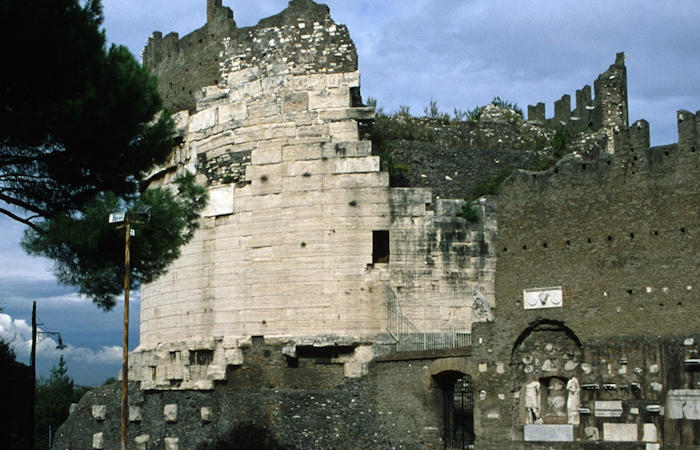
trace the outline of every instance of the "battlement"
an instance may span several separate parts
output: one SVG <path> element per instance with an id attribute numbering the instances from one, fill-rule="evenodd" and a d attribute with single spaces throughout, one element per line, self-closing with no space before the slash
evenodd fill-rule
<path id="1" fill-rule="evenodd" d="M 278 14 L 261 20 L 253 27 L 237 28 L 232 9 L 222 6 L 222 0 L 207 0 L 207 24 L 181 38 L 174 32 L 164 35 L 157 31 L 151 36 L 143 52 L 143 65 L 158 78 L 158 88 L 166 107 L 173 111 L 187 110 L 194 111 L 198 93 L 202 87 L 225 83 L 221 74 L 230 72 L 230 67 L 224 59 L 234 60 L 238 68 L 259 66 L 262 60 L 275 64 L 268 64 L 280 73 L 343 73 L 357 71 L 357 54 L 346 27 L 333 23 L 328 7 L 310 0 L 292 0 L 286 9 Z"/>
<path id="2" fill-rule="evenodd" d="M 590 84 L 575 92 L 575 107 L 571 109 L 571 96 L 566 94 L 554 103 L 554 117 L 546 118 L 545 104 L 541 102 L 534 105 L 528 105 L 528 119 L 552 127 L 564 126 L 577 131 L 597 131 L 603 128 L 613 129 L 617 127 L 621 129 L 628 129 L 628 105 L 625 54 L 621 52 L 616 55 L 616 61 L 604 72 L 598 76 L 593 85 L 593 97 Z"/>

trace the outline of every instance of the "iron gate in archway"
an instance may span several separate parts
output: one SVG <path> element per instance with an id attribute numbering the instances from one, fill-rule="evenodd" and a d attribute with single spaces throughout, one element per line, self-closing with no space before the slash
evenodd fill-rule
<path id="1" fill-rule="evenodd" d="M 454 381 L 454 384 L 444 390 L 444 441 L 446 450 L 459 450 L 472 449 L 474 440 L 473 417 L 473 392 L 470 375 L 462 375 Z"/>

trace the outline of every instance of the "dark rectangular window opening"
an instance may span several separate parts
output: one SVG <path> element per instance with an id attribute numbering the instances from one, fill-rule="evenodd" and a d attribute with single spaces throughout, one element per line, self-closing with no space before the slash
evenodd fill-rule
<path id="1" fill-rule="evenodd" d="M 390 247 L 389 230 L 373 230 L 373 248 L 372 259 L 373 263 L 388 263 L 390 254 Z"/>

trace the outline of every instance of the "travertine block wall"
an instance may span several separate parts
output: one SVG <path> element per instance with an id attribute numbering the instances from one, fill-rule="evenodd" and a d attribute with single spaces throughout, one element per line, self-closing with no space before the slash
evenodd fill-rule
<path id="1" fill-rule="evenodd" d="M 182 171 L 196 172 L 198 182 L 209 187 L 210 201 L 195 237 L 166 275 L 143 288 L 141 311 L 141 345 L 132 358 L 133 374 L 144 388 L 211 389 L 214 381 L 226 379 L 226 366 L 242 364 L 240 353 L 254 335 L 294 345 L 351 345 L 356 350 L 334 362 L 344 364 L 348 377 L 365 375 L 368 359 L 367 346 L 387 332 L 387 302 L 394 301 L 419 331 L 471 330 L 472 288 L 478 288 L 492 300 L 493 259 L 488 257 L 495 231 L 494 210 L 479 204 L 485 219 L 475 226 L 456 216 L 463 202 L 435 201 L 429 190 L 389 188 L 389 173 L 381 172 L 379 157 L 372 155 L 371 142 L 359 140 L 358 121 L 374 119 L 374 109 L 362 106 L 359 97 L 360 75 L 353 67 L 357 55 L 344 27 L 335 25 L 314 2 L 290 2 L 290 9 L 247 30 L 250 40 L 222 39 L 220 83 L 200 88 L 194 111 L 179 111 L 175 116 L 180 141 L 168 165 L 154 172 L 149 179 L 152 186 L 168 185 Z M 375 231 L 389 232 L 389 259 L 378 262 L 373 237 Z M 302 4 L 311 8 L 310 18 Z"/>
<path id="2" fill-rule="evenodd" d="M 199 233 L 170 272 L 154 284 L 144 287 L 142 313 L 142 346 L 200 336 L 245 335 L 313 335 L 317 334 L 366 335 L 382 330 L 383 316 L 381 292 L 371 293 L 362 284 L 372 260 L 372 231 L 390 228 L 388 175 L 379 171 L 379 158 L 371 155 L 370 143 L 358 142 L 356 115 L 372 115 L 370 109 L 350 107 L 350 88 L 359 86 L 359 73 L 298 75 L 285 74 L 259 77 L 256 68 L 231 71 L 227 87 L 206 87 L 195 114 L 190 117 L 183 145 L 210 159 L 228 153 L 250 152 L 251 160 L 245 171 L 245 184 L 217 197 L 218 208 L 210 209 Z M 199 173 L 201 183 L 210 181 Z"/>

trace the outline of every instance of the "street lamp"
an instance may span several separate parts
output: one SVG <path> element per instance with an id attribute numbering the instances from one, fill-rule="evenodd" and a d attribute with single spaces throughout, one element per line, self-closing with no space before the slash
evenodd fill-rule
<path id="1" fill-rule="evenodd" d="M 122 375 L 121 396 L 121 449 L 126 450 L 127 446 L 128 406 L 128 352 L 129 318 L 130 268 L 130 238 L 135 235 L 135 231 L 132 227 L 132 223 L 138 223 L 138 221 L 132 221 L 130 212 L 114 212 L 109 215 L 109 223 L 122 223 L 125 230 L 125 242 L 124 265 L 125 272 L 123 285 L 124 293 L 123 345 Z M 145 206 L 135 212 L 136 216 L 150 218 L 150 214 L 151 206 Z"/>
<path id="2" fill-rule="evenodd" d="M 56 349 L 62 350 L 68 347 L 63 342 L 61 334 L 59 332 L 47 331 L 38 331 L 37 326 L 37 308 L 36 301 L 33 302 L 32 317 L 32 340 L 30 358 L 30 363 L 32 372 L 32 405 L 35 406 L 36 398 L 36 350 L 37 338 L 40 337 L 44 339 L 49 336 L 56 336 L 58 341 Z M 35 417 L 35 413 L 32 411 L 32 418 L 30 444 L 30 448 L 34 450 L 34 439 Z"/>

